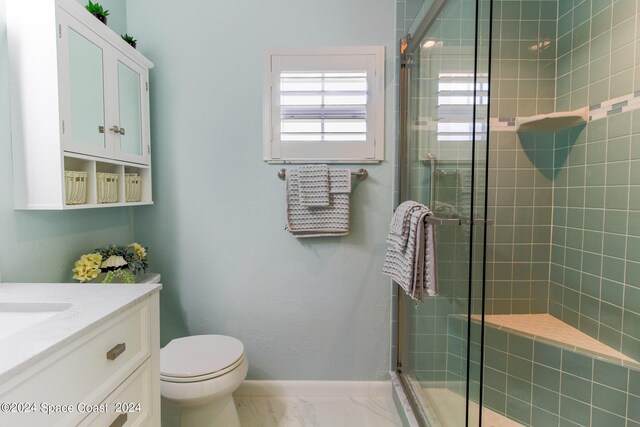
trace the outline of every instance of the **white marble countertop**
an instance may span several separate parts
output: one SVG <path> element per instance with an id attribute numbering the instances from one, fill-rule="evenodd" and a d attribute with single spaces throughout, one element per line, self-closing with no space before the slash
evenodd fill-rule
<path id="1" fill-rule="evenodd" d="M 31 326 L 0 339 L 0 384 L 8 380 L 56 351 L 79 336 L 97 327 L 162 288 L 161 284 L 108 284 L 48 283 L 0 283 L 0 303 L 52 303 L 71 304 L 70 308 L 55 314 L 44 321 Z"/>

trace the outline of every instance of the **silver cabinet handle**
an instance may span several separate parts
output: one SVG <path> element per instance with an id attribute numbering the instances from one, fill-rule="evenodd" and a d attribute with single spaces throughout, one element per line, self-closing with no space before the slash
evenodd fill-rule
<path id="1" fill-rule="evenodd" d="M 127 413 L 122 413 L 111 423 L 109 427 L 121 427 L 126 423 L 127 419 L 128 418 Z"/>
<path id="2" fill-rule="evenodd" d="M 99 133 L 104 134 L 105 130 L 104 126 L 98 126 L 98 129 Z"/>
<path id="3" fill-rule="evenodd" d="M 117 126 L 118 125 L 115 125 L 110 128 L 110 131 L 116 134 L 125 135 L 125 129 Z M 104 127 L 99 127 L 99 132 L 100 130 L 102 134 L 104 131 Z"/>
<path id="4" fill-rule="evenodd" d="M 126 344 L 124 343 L 119 343 L 111 349 L 106 353 L 106 356 L 108 360 L 114 360 L 122 354 L 126 349 Z"/>

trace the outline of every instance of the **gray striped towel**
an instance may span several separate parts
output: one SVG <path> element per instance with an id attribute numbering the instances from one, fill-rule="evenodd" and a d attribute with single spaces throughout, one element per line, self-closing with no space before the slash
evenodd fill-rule
<path id="1" fill-rule="evenodd" d="M 329 174 L 327 165 L 322 164 L 320 165 L 305 165 L 300 167 L 298 171 L 299 187 L 299 199 L 302 206 L 309 207 L 329 207 Z"/>
<path id="2" fill-rule="evenodd" d="M 298 170 L 287 170 L 286 176 L 287 230 L 297 237 L 310 237 L 347 235 L 349 232 L 350 186 L 347 190 L 344 186 L 348 178 L 350 184 L 350 169 L 329 169 L 329 175 L 330 179 L 329 206 L 324 208 L 303 206 L 300 200 L 300 184 Z"/>
<path id="3" fill-rule="evenodd" d="M 383 273 L 393 278 L 405 291 L 411 297 L 422 302 L 425 294 L 432 296 L 437 295 L 437 279 L 435 245 L 435 232 L 433 224 L 427 222 L 425 218 L 433 215 L 427 207 L 413 202 L 405 202 L 396 209 L 391 223 L 389 235 L 387 239 L 388 247 L 383 267 Z M 407 234 L 399 238 L 397 234 L 398 230 L 402 230 Z M 403 248 L 401 244 L 405 240 L 406 244 Z"/>

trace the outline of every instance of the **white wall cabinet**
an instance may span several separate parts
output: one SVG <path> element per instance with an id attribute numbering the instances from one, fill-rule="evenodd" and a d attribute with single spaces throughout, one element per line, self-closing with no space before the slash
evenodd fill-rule
<path id="1" fill-rule="evenodd" d="M 153 64 L 73 0 L 8 0 L 7 5 L 7 26 L 11 91 L 15 197 L 15 208 L 20 209 L 67 209 L 152 204 L 151 181 L 149 103 L 149 84 L 148 73 Z M 86 172 L 86 203 L 67 204 L 65 194 L 65 171 Z M 99 176 L 102 172 L 117 175 L 117 196 L 108 203 L 101 203 Z M 125 193 L 125 174 L 138 174 L 142 183 L 140 201 L 128 202 Z"/>

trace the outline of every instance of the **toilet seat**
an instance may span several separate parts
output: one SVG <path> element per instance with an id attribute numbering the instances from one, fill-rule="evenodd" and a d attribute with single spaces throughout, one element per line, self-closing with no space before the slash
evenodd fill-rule
<path id="1" fill-rule="evenodd" d="M 224 375 L 236 368 L 246 359 L 243 344 L 235 338 L 221 335 L 199 335 L 175 339 L 161 349 L 160 366 L 160 376 L 162 381 L 181 383 L 197 382 L 207 380 Z"/>

